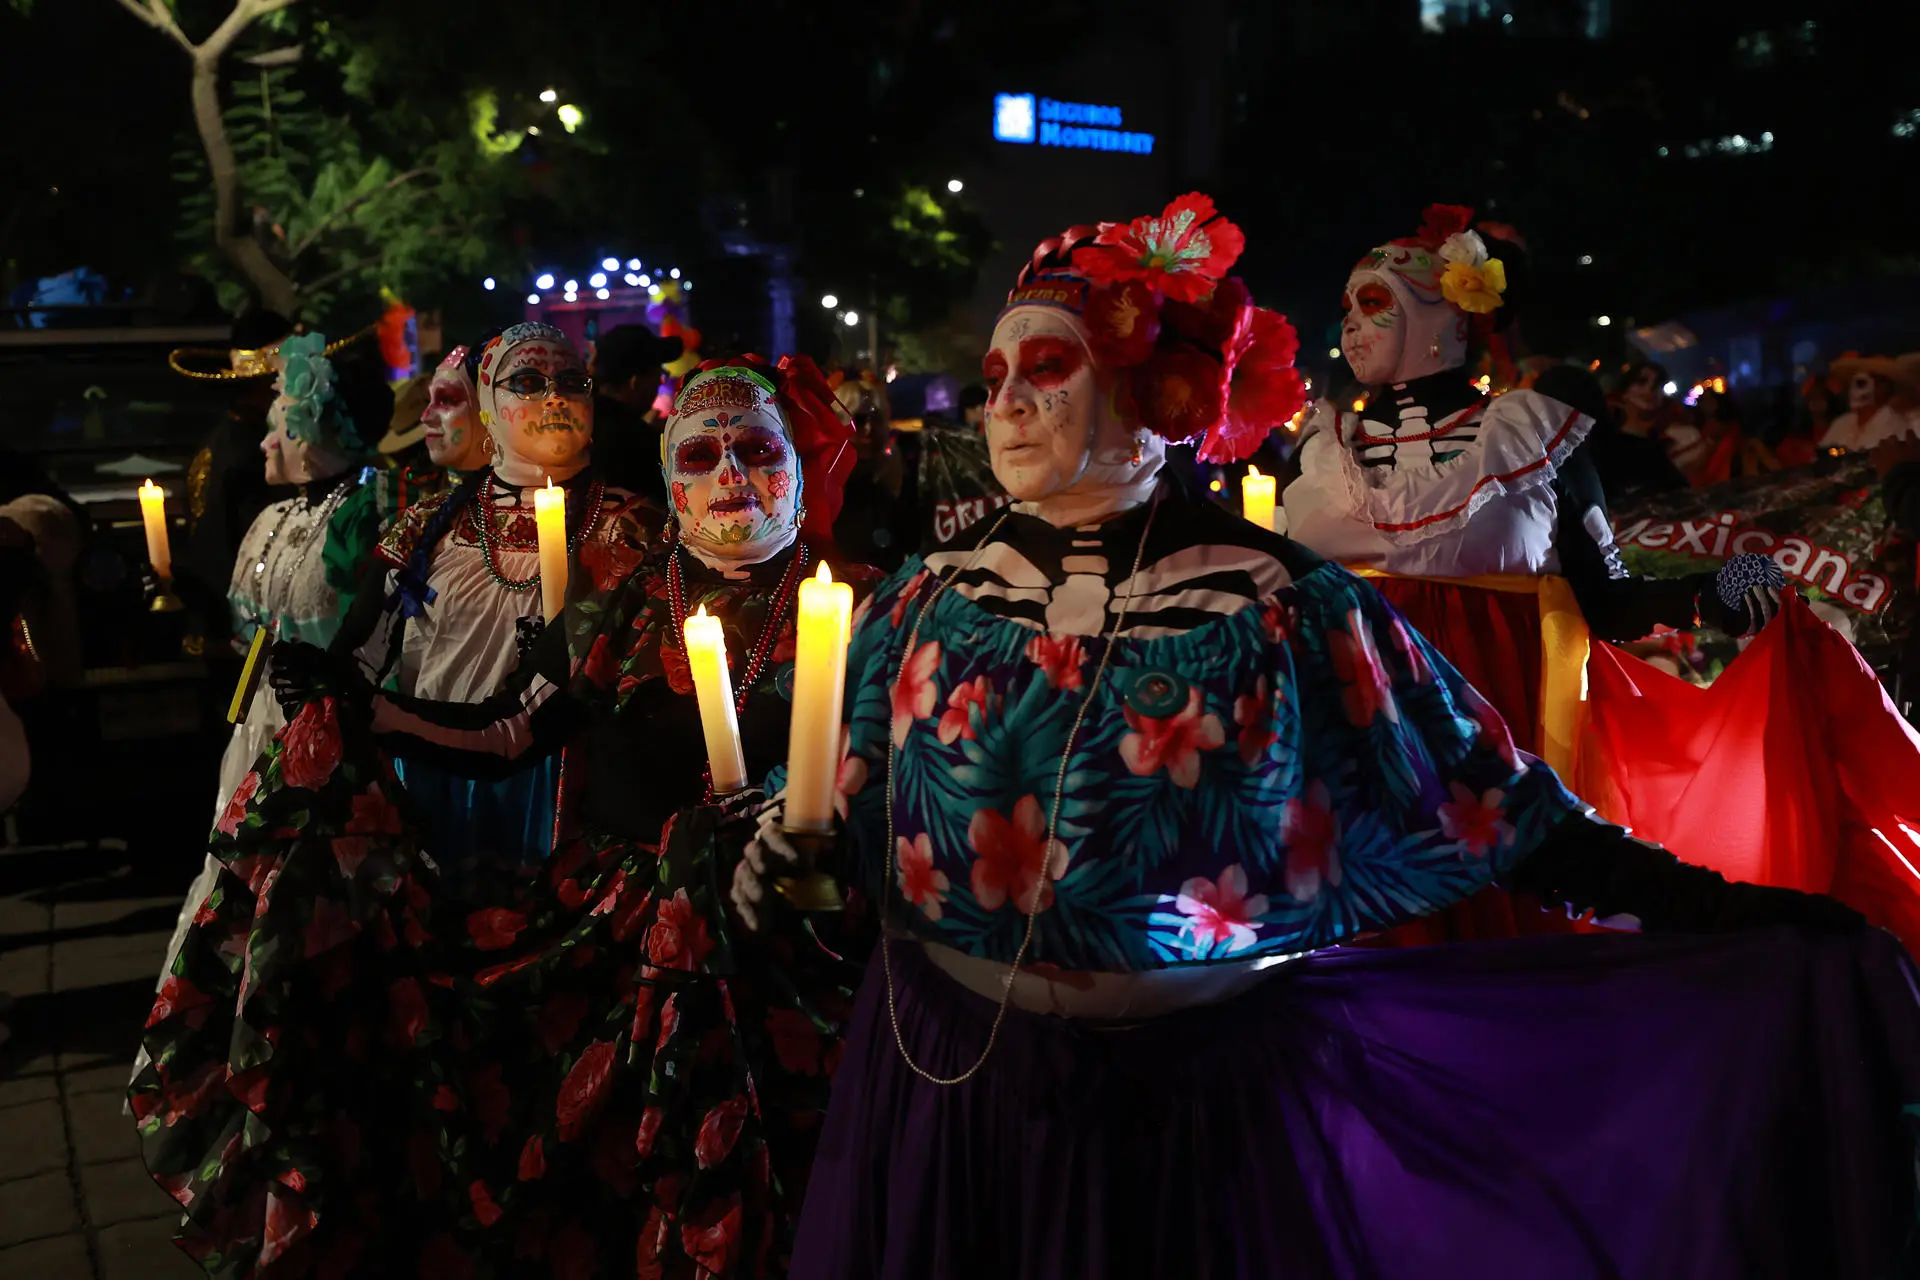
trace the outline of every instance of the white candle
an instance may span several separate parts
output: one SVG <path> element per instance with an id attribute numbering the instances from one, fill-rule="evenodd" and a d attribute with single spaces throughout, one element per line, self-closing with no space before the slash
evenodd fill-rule
<path id="1" fill-rule="evenodd" d="M 163 579 L 171 579 L 170 544 L 165 509 L 165 490 L 148 479 L 143 482 L 138 491 L 150 562 L 156 575 Z"/>
<path id="2" fill-rule="evenodd" d="M 746 788 L 747 778 L 721 620 L 708 614 L 702 604 L 697 613 L 685 619 L 683 629 L 685 647 L 703 725 L 714 793 L 728 796 Z"/>
<path id="3" fill-rule="evenodd" d="M 853 599 L 851 586 L 833 581 L 828 565 L 822 562 L 817 577 L 800 583 L 797 606 L 795 671 L 788 754 L 789 768 L 784 824 L 797 831 L 831 832 L 835 814 L 834 796 L 838 770 L 845 677 Z"/>
<path id="4" fill-rule="evenodd" d="M 1273 529 L 1276 504 L 1276 478 L 1261 474 L 1256 467 L 1250 466 L 1242 481 L 1243 516 L 1250 522 L 1269 530 Z"/>
<path id="5" fill-rule="evenodd" d="M 543 612 L 546 620 L 551 621 L 559 615 L 565 604 L 568 575 L 565 490 L 555 487 L 549 477 L 546 487 L 535 492 L 534 501 L 538 540 Z"/>

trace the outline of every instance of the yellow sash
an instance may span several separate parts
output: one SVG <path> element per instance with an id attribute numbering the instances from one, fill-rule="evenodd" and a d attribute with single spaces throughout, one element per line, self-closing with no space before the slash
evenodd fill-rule
<path id="1" fill-rule="evenodd" d="M 1569 788 L 1575 785 L 1579 743 L 1587 695 L 1586 668 L 1590 644 L 1589 631 L 1568 580 L 1556 575 L 1494 574 L 1460 578 L 1444 578 L 1394 574 L 1366 567 L 1351 567 L 1356 574 L 1368 579 L 1407 578 L 1506 593 L 1537 596 L 1541 623 L 1542 667 L 1539 728 L 1542 758 Z"/>

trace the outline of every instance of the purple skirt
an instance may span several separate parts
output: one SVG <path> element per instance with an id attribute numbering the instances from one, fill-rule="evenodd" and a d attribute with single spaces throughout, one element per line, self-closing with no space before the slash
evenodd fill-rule
<path id="1" fill-rule="evenodd" d="M 1920 1001 L 1913 964 L 1889 935 L 1817 936 L 1780 929 L 1728 938 L 1549 937 L 1413 950 L 1340 949 L 1305 959 L 1231 1001 L 1112 1029 L 1010 1011 L 989 1064 L 964 1085 L 942 1089 L 913 1074 L 895 1048 L 877 956 L 858 1003 L 810 1183 L 790 1275 L 796 1280 L 1035 1280 L 1133 1275 L 1281 1280 L 1516 1277 L 1747 1280 L 1898 1276 L 1915 1215 L 1914 1148 L 1903 1105 L 1920 1102 Z M 916 946 L 892 943 L 902 1037 L 923 1068 L 952 1076 L 976 1059 L 994 1007 L 932 967 Z"/>

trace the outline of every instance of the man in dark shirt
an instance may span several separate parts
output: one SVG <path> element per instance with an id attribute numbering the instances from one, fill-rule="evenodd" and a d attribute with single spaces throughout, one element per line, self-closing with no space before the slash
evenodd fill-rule
<path id="1" fill-rule="evenodd" d="M 643 325 L 621 325 L 610 330 L 596 343 L 590 367 L 595 384 L 595 412 L 592 454 L 596 470 L 607 484 L 635 492 L 665 512 L 666 492 L 660 453 L 662 423 L 653 406 L 662 374 L 662 366 L 680 356 L 684 347 L 679 337 L 662 338 Z"/>

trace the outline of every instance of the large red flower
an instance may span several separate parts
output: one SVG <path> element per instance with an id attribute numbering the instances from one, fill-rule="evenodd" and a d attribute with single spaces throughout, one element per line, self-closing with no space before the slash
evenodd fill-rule
<path id="1" fill-rule="evenodd" d="M 1182 930 L 1191 934 L 1196 946 L 1216 946 L 1224 942 L 1228 953 L 1253 945 L 1256 931 L 1262 926 L 1255 919 L 1268 911 L 1269 903 L 1266 895 L 1249 895 L 1244 866 L 1236 864 L 1225 869 L 1215 882 L 1197 876 L 1182 883 L 1175 906 L 1188 919 Z"/>
<path id="2" fill-rule="evenodd" d="M 1150 359 L 1130 372 L 1129 387 L 1141 423 L 1172 443 L 1188 442 L 1219 422 L 1225 410 L 1227 395 L 1226 369 L 1217 357 L 1195 347 L 1182 345 L 1157 351 Z"/>
<path id="3" fill-rule="evenodd" d="M 969 838 L 978 857 L 969 876 L 974 896 L 987 911 L 1000 910 L 1010 899 L 1023 914 L 1048 909 L 1054 898 L 1048 876 L 1055 880 L 1065 875 L 1069 855 L 1062 841 L 1047 841 L 1047 823 L 1038 799 L 1030 794 L 1017 801 L 1011 821 L 993 809 L 976 809 L 969 824 Z"/>
<path id="4" fill-rule="evenodd" d="M 490 1190 L 484 1181 L 477 1180 L 470 1184 L 469 1193 L 475 1214 L 482 1226 L 491 1226 L 503 1216 L 503 1211 L 493 1199 Z"/>
<path id="5" fill-rule="evenodd" d="M 496 907 L 473 912 L 468 917 L 468 930 L 478 950 L 498 950 L 511 946 L 527 923 L 525 916 L 509 909 Z"/>
<path id="6" fill-rule="evenodd" d="M 1505 794 L 1498 788 L 1479 795 L 1457 780 L 1449 785 L 1453 800 L 1440 805 L 1438 814 L 1443 832 L 1451 839 L 1460 842 L 1466 852 L 1483 859 L 1496 849 L 1510 846 L 1517 836 L 1514 827 L 1506 821 Z"/>
<path id="7" fill-rule="evenodd" d="M 1168 299 L 1192 302 L 1204 296 L 1236 262 L 1246 243 L 1239 227 L 1219 216 L 1211 198 L 1195 191 L 1173 201 L 1160 215 L 1138 218 L 1129 223 L 1112 225 L 1100 233 L 1094 245 L 1075 250 L 1072 257 L 1074 269 L 1097 284 L 1139 279 L 1160 290 Z"/>
<path id="8" fill-rule="evenodd" d="M 1207 296 L 1191 302 L 1169 302 L 1162 314 L 1165 324 L 1176 336 L 1198 344 L 1206 349 L 1229 352 L 1243 335 L 1254 309 L 1249 290 L 1237 276 L 1222 280 Z"/>
<path id="9" fill-rule="evenodd" d="M 1198 783 L 1201 762 L 1200 753 L 1220 747 L 1225 741 L 1224 729 L 1217 715 L 1205 712 L 1202 692 L 1197 686 L 1190 688 L 1186 706 L 1168 717 L 1148 717 L 1126 706 L 1122 712 L 1131 731 L 1122 738 L 1119 749 L 1123 760 L 1135 776 L 1149 776 L 1164 767 L 1177 787 L 1192 790 Z"/>
<path id="10" fill-rule="evenodd" d="M 1044 633 L 1030 639 L 1024 652 L 1026 658 L 1041 668 L 1052 688 L 1061 691 L 1080 689 L 1085 681 L 1081 670 L 1085 656 L 1078 636 Z"/>
<path id="11" fill-rule="evenodd" d="M 596 1041 L 585 1050 L 563 1081 L 556 1104 L 558 1135 L 562 1141 L 572 1141 L 597 1112 L 605 1099 L 615 1058 L 615 1047 L 612 1042 Z"/>
<path id="12" fill-rule="evenodd" d="M 913 720 L 931 717 L 938 700 L 935 678 L 940 664 L 942 651 L 939 642 L 931 641 L 919 647 L 905 665 L 891 691 L 893 741 L 904 744 Z"/>
<path id="13" fill-rule="evenodd" d="M 721 1103 L 710 1109 L 702 1120 L 695 1143 L 695 1154 L 700 1168 L 710 1168 L 720 1163 L 731 1151 L 743 1127 L 749 1104 L 743 1094 Z"/>
<path id="14" fill-rule="evenodd" d="M 1417 237 L 1420 241 L 1431 246 L 1438 246 L 1451 236 L 1467 230 L 1472 224 L 1472 210 L 1468 207 L 1439 204 L 1429 206 L 1424 212 L 1423 222 Z"/>
<path id="15" fill-rule="evenodd" d="M 329 779 L 340 764 L 342 749 L 341 737 L 336 714 L 336 699 L 328 696 L 305 704 L 280 735 L 282 750 L 279 759 L 282 780 L 290 788 L 317 789 Z"/>
<path id="16" fill-rule="evenodd" d="M 304 957 L 310 958 L 324 953 L 351 940 L 359 931 L 360 927 L 347 907 L 325 897 L 313 899 L 313 914 L 306 927 L 304 942 Z"/>
<path id="17" fill-rule="evenodd" d="M 1284 878 L 1289 896 L 1300 902 L 1314 901 L 1323 885 L 1338 886 L 1343 879 L 1339 851 L 1339 822 L 1332 809 L 1329 792 L 1323 781 L 1316 779 L 1308 784 L 1302 795 L 1287 802 L 1282 814 L 1282 839 L 1287 849 L 1287 862 Z"/>
<path id="18" fill-rule="evenodd" d="M 681 695 L 694 693 L 694 684 L 686 656 L 672 643 L 663 642 L 659 646 L 660 659 L 670 690 Z"/>
<path id="19" fill-rule="evenodd" d="M 532 1181 L 543 1177 L 546 1171 L 546 1165 L 542 1136 L 535 1134 L 527 1139 L 519 1158 L 517 1169 L 517 1178 L 521 1181 Z"/>
<path id="20" fill-rule="evenodd" d="M 345 829 L 352 834 L 395 834 L 401 830 L 400 811 L 384 796 L 377 783 L 369 785 L 366 791 L 351 797 L 351 814 Z"/>
<path id="21" fill-rule="evenodd" d="M 1398 723 L 1399 715 L 1387 675 L 1380 660 L 1374 636 L 1364 615 L 1357 609 L 1349 612 L 1348 630 L 1332 630 L 1327 633 L 1330 657 L 1335 674 L 1342 683 L 1343 704 L 1350 723 L 1359 728 L 1367 728 L 1377 716 L 1383 716 L 1391 722 Z"/>
<path id="22" fill-rule="evenodd" d="M 742 1222 L 742 1211 L 737 1196 L 730 1196 L 723 1206 L 703 1211 L 681 1227 L 682 1246 L 691 1258 L 708 1273 L 718 1276 L 728 1274 L 734 1266 L 739 1250 L 739 1238 Z"/>
<path id="23" fill-rule="evenodd" d="M 1298 348 L 1298 334 L 1285 317 L 1266 309 L 1247 307 L 1244 323 L 1232 338 L 1227 353 L 1230 378 L 1225 414 L 1203 439 L 1198 453 L 1203 461 L 1232 462 L 1251 456 L 1274 430 L 1289 422 L 1306 402 L 1305 382 L 1294 364 Z"/>
<path id="24" fill-rule="evenodd" d="M 235 835 L 246 814 L 248 803 L 257 792 L 261 784 L 261 778 L 258 772 L 249 772 L 236 788 L 215 825 L 215 829 L 221 833 L 230 836 Z"/>
<path id="25" fill-rule="evenodd" d="M 1161 330 L 1161 300 L 1152 287 L 1140 280 L 1127 280 L 1112 285 L 1096 287 L 1090 291 L 1083 316 L 1092 352 L 1098 362 L 1110 368 L 1128 367 L 1144 361 L 1153 351 Z"/>
<path id="26" fill-rule="evenodd" d="M 978 706 L 980 720 L 983 726 L 992 705 L 993 693 L 991 682 L 983 675 L 956 686 L 948 700 L 948 708 L 942 715 L 937 732 L 938 739 L 944 744 L 950 745 L 958 740 L 972 741 L 977 739 L 971 710 Z"/>
<path id="27" fill-rule="evenodd" d="M 712 950 L 714 943 L 708 932 L 705 920 L 697 914 L 685 889 L 679 889 L 673 897 L 660 904 L 656 920 L 649 932 L 647 943 L 649 959 L 661 968 L 695 969 Z"/>
<path id="28" fill-rule="evenodd" d="M 581 674 L 597 688 L 606 689 L 619 674 L 619 663 L 614 654 L 611 638 L 603 633 L 595 638 L 582 665 Z"/>
<path id="29" fill-rule="evenodd" d="M 258 1263 L 263 1267 L 283 1257 L 311 1232 L 318 1219 L 297 1193 L 283 1189 L 278 1183 L 270 1183 L 266 1191 L 265 1229 Z"/>

